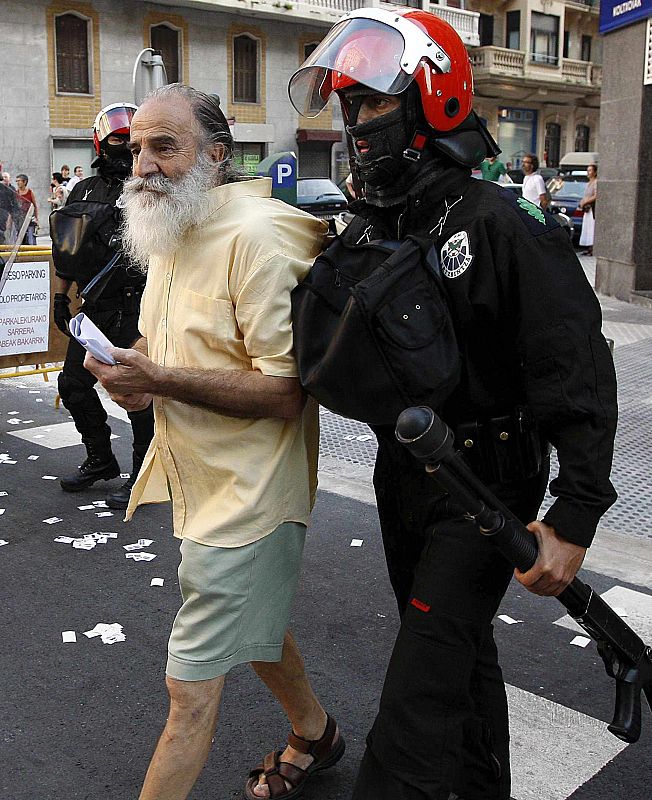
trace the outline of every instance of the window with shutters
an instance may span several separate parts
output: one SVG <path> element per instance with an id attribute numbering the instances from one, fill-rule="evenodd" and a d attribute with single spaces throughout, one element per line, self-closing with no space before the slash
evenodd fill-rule
<path id="1" fill-rule="evenodd" d="M 480 13 L 478 24 L 478 30 L 480 42 L 480 46 L 493 46 L 494 28 L 494 16 L 489 14 Z"/>
<path id="2" fill-rule="evenodd" d="M 560 20 L 559 16 L 531 12 L 531 61 L 538 64 L 559 65 L 559 24 Z"/>
<path id="3" fill-rule="evenodd" d="M 590 127 L 587 125 L 581 124 L 576 126 L 575 145 L 575 152 L 589 152 Z"/>
<path id="4" fill-rule="evenodd" d="M 244 34 L 233 38 L 233 99 L 234 103 L 259 103 L 259 89 L 258 85 L 259 65 L 259 41 L 248 34 Z"/>
<path id="5" fill-rule="evenodd" d="M 181 81 L 180 65 L 181 61 L 180 57 L 181 41 L 180 31 L 171 25 L 163 22 L 162 24 L 152 25 L 150 29 L 150 42 L 152 48 L 161 52 L 166 71 L 168 83 L 175 83 Z"/>
<path id="6" fill-rule="evenodd" d="M 520 10 L 508 11 L 506 14 L 506 36 L 505 47 L 511 49 L 520 50 Z"/>
<path id="7" fill-rule="evenodd" d="M 560 158 L 561 132 L 561 125 L 554 122 L 550 122 L 546 124 L 545 133 L 545 142 L 544 147 L 546 154 L 546 166 L 551 167 L 558 167 Z"/>
<path id="8" fill-rule="evenodd" d="M 55 16 L 56 88 L 58 93 L 88 94 L 92 93 L 90 73 L 90 20 L 72 12 Z"/>

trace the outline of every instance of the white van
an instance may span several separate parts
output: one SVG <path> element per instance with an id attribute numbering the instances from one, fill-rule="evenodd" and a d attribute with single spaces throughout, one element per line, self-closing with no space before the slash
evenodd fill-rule
<path id="1" fill-rule="evenodd" d="M 586 168 L 591 164 L 599 164 L 599 156 L 598 152 L 569 152 L 562 157 L 559 164 L 559 170 L 563 173 L 571 173 L 577 171 L 586 172 Z"/>

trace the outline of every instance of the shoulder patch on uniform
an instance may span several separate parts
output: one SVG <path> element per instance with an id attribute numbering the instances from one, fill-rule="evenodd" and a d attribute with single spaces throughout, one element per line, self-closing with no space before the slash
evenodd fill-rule
<path id="1" fill-rule="evenodd" d="M 467 231 L 459 231 L 451 236 L 445 243 L 441 250 L 441 265 L 444 276 L 450 279 L 459 277 L 466 271 L 472 262 L 474 257 L 470 250 L 469 238 Z"/>
<path id="2" fill-rule="evenodd" d="M 539 207 L 522 197 L 517 195 L 513 189 L 498 187 L 498 197 L 505 203 L 513 208 L 519 216 L 532 236 L 538 236 L 545 234 L 559 227 L 560 223 L 552 214 L 545 212 Z"/>
<path id="3" fill-rule="evenodd" d="M 517 200 L 518 205 L 523 209 L 531 216 L 535 218 L 540 224 L 546 225 L 546 221 L 545 216 L 541 208 L 535 205 L 535 204 L 521 196 Z"/>

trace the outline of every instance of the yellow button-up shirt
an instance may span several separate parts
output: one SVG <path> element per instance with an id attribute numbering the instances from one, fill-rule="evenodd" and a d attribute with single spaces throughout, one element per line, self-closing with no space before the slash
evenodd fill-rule
<path id="1" fill-rule="evenodd" d="M 140 331 L 147 339 L 149 358 L 162 366 L 255 371 L 272 376 L 297 377 L 297 369 L 293 354 L 290 291 L 305 275 L 323 246 L 327 224 L 271 197 L 271 180 L 265 178 L 238 181 L 208 191 L 204 218 L 186 234 L 178 249 L 168 256 L 151 258 L 141 306 Z M 316 487 L 318 420 L 316 404 L 309 400 L 301 416 L 288 420 L 267 417 L 242 419 L 221 414 L 216 410 L 158 396 L 154 398 L 155 434 L 134 487 L 127 512 L 128 520 L 138 504 L 173 500 L 174 535 L 212 546 L 239 547 L 264 537 L 285 521 L 308 522 Z"/>

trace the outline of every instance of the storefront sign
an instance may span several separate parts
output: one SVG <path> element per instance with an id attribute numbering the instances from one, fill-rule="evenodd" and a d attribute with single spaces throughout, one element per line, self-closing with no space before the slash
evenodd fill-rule
<path id="1" fill-rule="evenodd" d="M 652 0 L 601 0 L 600 11 L 600 20 L 599 33 L 604 34 L 648 17 L 652 15 Z"/>
<path id="2" fill-rule="evenodd" d="M 0 297 L 0 356 L 24 353 L 46 352 L 49 348 L 50 269 L 48 261 L 36 262 L 14 263 Z"/>

